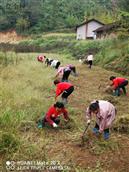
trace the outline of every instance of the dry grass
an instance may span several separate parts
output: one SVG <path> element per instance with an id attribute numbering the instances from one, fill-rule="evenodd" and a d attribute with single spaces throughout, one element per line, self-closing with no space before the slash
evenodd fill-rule
<path id="1" fill-rule="evenodd" d="M 49 128 L 41 129 L 37 129 L 36 124 L 36 120 L 41 116 L 42 112 L 46 112 L 49 106 L 54 103 L 54 98 L 46 98 L 54 93 L 53 78 L 55 71 L 54 69 L 45 67 L 45 65 L 36 61 L 37 53 L 33 54 L 17 54 L 23 60 L 17 65 L 9 65 L 5 68 L 1 68 L 0 91 L 0 107 L 1 111 L 0 118 L 0 127 L 1 129 L 0 134 L 8 133 L 10 139 L 13 134 L 18 142 L 17 149 L 10 151 L 10 153 L 7 151 L 1 156 L 2 164 L 8 159 L 13 160 L 43 160 L 48 161 L 52 160 L 59 161 L 63 164 L 69 166 L 70 170 L 65 171 L 82 172 L 87 170 L 92 172 L 93 171 L 127 171 L 129 159 L 129 139 L 127 135 L 119 133 L 112 132 L 111 139 L 107 142 L 94 138 L 91 134 L 92 125 L 89 129 L 88 134 L 86 137 L 86 142 L 84 147 L 80 147 L 78 146 L 81 142 L 80 136 L 85 127 L 85 123 L 84 121 L 86 108 L 93 99 L 109 99 L 113 101 L 118 110 L 117 119 L 122 116 L 127 116 L 129 113 L 129 103 L 128 98 L 123 96 L 119 97 L 114 97 L 103 92 L 103 88 L 106 84 L 110 75 L 117 74 L 95 66 L 91 71 L 87 66 L 78 64 L 78 61 L 74 61 L 66 58 L 65 56 L 54 54 L 46 54 L 46 56 L 60 59 L 63 64 L 73 63 L 77 66 L 77 70 L 80 75 L 76 78 L 70 76 L 70 80 L 75 86 L 75 90 L 69 101 L 68 109 L 71 121 L 64 129 L 56 129 L 56 130 Z M 102 87 L 100 89 L 99 87 L 101 83 Z"/>
<path id="2" fill-rule="evenodd" d="M 61 37 L 68 36 L 66 37 L 70 36 L 74 36 L 75 38 L 76 34 L 72 33 L 49 33 L 42 36 L 45 37 Z"/>
<path id="3" fill-rule="evenodd" d="M 27 39 L 28 39 L 28 38 L 18 35 L 15 30 L 11 30 L 7 32 L 0 32 L 0 43 L 17 43 L 23 40 L 24 38 L 24 40 Z"/>

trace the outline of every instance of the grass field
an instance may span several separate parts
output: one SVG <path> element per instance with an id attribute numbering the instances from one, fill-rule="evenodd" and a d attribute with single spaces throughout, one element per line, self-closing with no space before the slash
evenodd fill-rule
<path id="1" fill-rule="evenodd" d="M 71 63 L 76 65 L 79 76 L 77 78 L 70 76 L 70 80 L 75 86 L 74 94 L 70 96 L 69 103 L 67 106 L 71 120 L 64 128 L 56 129 L 48 128 L 38 129 L 35 122 L 42 116 L 54 102 L 54 97 L 49 98 L 49 96 L 53 95 L 55 88 L 53 84 L 53 78 L 56 72 L 53 68 L 47 68 L 44 64 L 38 63 L 36 59 L 37 53 L 20 54 L 16 54 L 20 60 L 13 64 L 8 64 L 6 67 L 0 66 L 0 134 L 0 153 L 1 167 L 0 171 L 5 172 L 5 163 L 7 160 L 14 161 L 36 160 L 49 162 L 54 161 L 60 162 L 65 168 L 63 172 L 106 172 L 110 171 L 113 172 L 129 172 L 129 128 L 128 130 L 129 123 L 126 119 L 124 126 L 128 131 L 121 133 L 123 125 L 118 123 L 120 118 L 129 119 L 129 104 L 128 97 L 123 96 L 119 97 L 114 97 L 103 92 L 104 85 L 105 87 L 108 82 L 108 78 L 112 75 L 120 75 L 113 72 L 107 71 L 99 67 L 94 67 L 90 70 L 84 65 L 79 64 L 78 61 L 69 58 L 68 56 L 55 54 L 46 54 L 47 57 L 60 59 L 63 65 Z M 97 139 L 93 136 L 91 130 L 94 124 L 94 119 L 91 125 L 86 136 L 86 141 L 84 146 L 80 146 L 81 141 L 80 137 L 85 127 L 85 111 L 90 102 L 95 99 L 101 99 L 110 100 L 116 107 L 118 111 L 117 118 L 115 124 L 118 129 L 118 132 L 112 131 L 111 137 L 109 141 L 105 141 L 101 138 Z M 51 172 L 57 170 L 48 170 Z M 103 86 L 99 89 L 100 84 Z M 122 125 L 120 129 L 119 128 Z"/>

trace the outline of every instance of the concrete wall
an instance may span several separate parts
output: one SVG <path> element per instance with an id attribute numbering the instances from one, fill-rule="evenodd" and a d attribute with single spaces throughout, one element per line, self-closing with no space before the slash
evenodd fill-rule
<path id="1" fill-rule="evenodd" d="M 88 23 L 88 26 L 87 37 L 94 37 L 94 32 L 93 31 L 103 26 L 103 25 L 95 21 L 92 21 Z"/>
<path id="2" fill-rule="evenodd" d="M 77 28 L 77 34 L 76 38 L 77 40 L 81 39 L 85 39 L 86 37 L 86 25 L 84 25 Z"/>
<path id="3" fill-rule="evenodd" d="M 87 23 L 87 26 L 86 24 L 81 26 L 77 28 L 77 34 L 76 39 L 78 39 L 79 41 L 79 39 L 94 38 L 94 34 L 95 35 L 93 31 L 99 28 L 100 27 L 104 26 L 103 25 L 95 21 L 90 21 L 92 22 Z"/>

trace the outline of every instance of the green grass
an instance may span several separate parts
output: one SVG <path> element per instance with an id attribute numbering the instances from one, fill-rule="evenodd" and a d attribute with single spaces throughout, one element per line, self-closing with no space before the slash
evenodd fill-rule
<path id="1" fill-rule="evenodd" d="M 120 39 L 114 39 L 94 40 L 76 40 L 75 34 L 74 34 L 52 33 L 51 34 L 43 35 L 35 39 L 28 40 L 20 42 L 19 44 L 21 47 L 21 49 L 23 49 L 27 46 L 31 46 L 33 48 L 27 48 L 30 49 L 38 49 L 36 46 L 40 47 L 41 50 L 47 52 L 51 51 L 51 52 L 55 53 L 66 54 L 69 56 L 73 56 L 75 58 L 82 58 L 86 56 L 89 52 L 93 52 L 95 59 L 95 63 L 105 68 L 125 74 L 129 74 L 129 67 L 128 63 L 129 55 L 129 40 L 127 39 L 122 40 Z"/>
<path id="2" fill-rule="evenodd" d="M 10 45 L 8 44 L 4 45 L 0 45 L 0 49 L 9 49 L 14 50 L 17 52 L 48 52 L 54 53 L 65 54 L 68 58 L 72 56 L 74 59 L 83 58 L 88 55 L 89 52 L 93 52 L 95 60 L 95 64 L 105 68 L 111 70 L 124 74 L 129 74 L 129 41 L 127 36 L 127 39 L 121 39 L 113 38 L 115 39 L 92 40 L 76 40 L 76 34 L 74 33 L 50 33 L 48 34 L 42 34 L 33 36 L 27 40 L 22 41 L 17 44 Z M 18 59 L 16 53 L 14 59 L 13 57 L 13 61 L 8 59 L 7 63 L 7 59 L 5 52 L 4 55 L 0 55 L 0 62 L 4 63 L 6 65 L 9 63 L 17 63 Z"/>

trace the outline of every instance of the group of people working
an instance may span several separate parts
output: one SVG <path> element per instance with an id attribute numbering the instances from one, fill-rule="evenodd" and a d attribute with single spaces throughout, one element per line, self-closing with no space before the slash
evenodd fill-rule
<path id="1" fill-rule="evenodd" d="M 60 79 L 53 80 L 56 87 L 56 91 L 55 98 L 56 103 L 50 107 L 43 118 L 39 121 L 38 126 L 40 128 L 44 127 L 47 123 L 53 127 L 58 127 L 60 124 L 60 115 L 63 114 L 64 118 L 65 121 L 68 122 L 70 118 L 69 117 L 67 109 L 65 107 L 66 103 L 68 103 L 68 97 L 74 90 L 74 85 L 69 82 L 68 81 L 69 74 L 73 72 L 74 76 L 77 76 L 76 69 L 77 68 L 73 65 L 67 65 L 64 67 L 59 67 L 58 65 L 56 77 L 60 77 L 58 76 L 61 75 Z M 117 112 L 115 106 L 109 102 L 104 100 L 98 100 L 91 102 L 89 106 L 86 111 L 87 126 L 88 125 L 90 125 L 92 117 L 94 116 L 96 117 L 96 121 L 95 125 L 93 129 L 93 133 L 97 136 L 103 134 L 104 139 L 108 139 L 110 135 L 110 129 L 115 119 L 116 113 Z M 110 86 L 112 86 L 115 92 L 115 96 L 120 96 L 120 90 L 122 89 L 124 94 L 127 95 L 125 86 L 129 85 L 128 84 L 128 80 L 124 78 L 120 77 L 111 76 L 110 79 L 111 83 Z M 62 99 L 61 101 L 57 101 L 58 96 L 60 96 L 61 94 Z"/>
<path id="2" fill-rule="evenodd" d="M 68 102 L 68 98 L 73 91 L 74 91 L 74 87 L 73 84 L 68 81 L 70 74 L 77 77 L 76 68 L 74 65 L 70 64 L 63 66 L 60 67 L 61 62 L 60 62 L 57 60 L 53 60 L 49 58 L 43 57 L 41 59 L 41 54 L 40 56 L 41 60 L 39 60 L 39 56 L 38 55 L 37 60 L 45 64 L 47 64 L 47 66 L 49 66 L 53 67 L 57 70 L 56 73 L 54 82 L 53 82 L 56 87 L 55 96 L 55 101 L 56 103 L 52 106 L 50 107 L 48 111 L 45 115 L 42 120 L 39 121 L 38 126 L 40 128 L 44 127 L 47 123 L 53 127 L 58 127 L 59 123 L 60 123 L 60 119 L 59 119 L 61 114 L 63 114 L 66 122 L 70 118 L 68 117 L 68 113 L 65 107 L 65 106 Z M 61 94 L 61 101 L 56 100 L 58 99 Z M 57 62 L 58 64 L 58 66 L 57 67 Z"/>
<path id="3" fill-rule="evenodd" d="M 38 57 L 37 55 L 37 60 L 42 63 L 44 63 L 48 66 L 46 67 L 50 66 L 56 69 L 58 69 L 59 65 L 60 67 L 61 62 L 59 60 L 55 59 L 48 58 L 44 55 L 39 55 Z"/>

